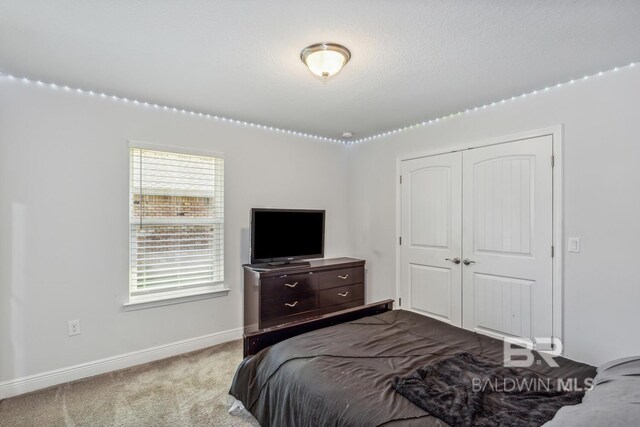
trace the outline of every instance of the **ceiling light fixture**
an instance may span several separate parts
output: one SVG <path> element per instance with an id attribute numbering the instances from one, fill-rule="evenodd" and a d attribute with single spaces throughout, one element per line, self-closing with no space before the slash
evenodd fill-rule
<path id="1" fill-rule="evenodd" d="M 318 43 L 309 46 L 302 50 L 300 57 L 312 73 L 325 79 L 338 73 L 346 63 L 350 60 L 351 54 L 347 48 L 341 45 L 333 43 Z"/>

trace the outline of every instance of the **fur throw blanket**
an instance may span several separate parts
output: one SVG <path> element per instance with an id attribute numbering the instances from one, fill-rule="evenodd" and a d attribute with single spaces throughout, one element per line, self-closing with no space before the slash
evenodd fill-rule
<path id="1" fill-rule="evenodd" d="M 539 426 L 550 420 L 561 407 L 580 403 L 585 391 L 565 391 L 558 389 L 557 380 L 543 377 L 529 370 L 522 370 L 522 373 L 513 368 L 505 367 L 492 361 L 478 358 L 469 353 L 458 353 L 418 369 L 404 377 L 397 377 L 395 381 L 395 389 L 403 396 L 424 410 L 453 426 Z"/>

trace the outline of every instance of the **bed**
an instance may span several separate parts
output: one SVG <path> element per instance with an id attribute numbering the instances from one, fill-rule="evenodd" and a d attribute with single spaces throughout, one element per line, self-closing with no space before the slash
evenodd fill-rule
<path id="1" fill-rule="evenodd" d="M 264 426 L 311 426 L 334 425 L 357 426 L 444 426 L 448 424 L 417 406 L 398 393 L 394 387 L 397 377 L 406 375 L 418 368 L 462 352 L 500 363 L 503 359 L 503 342 L 498 340 L 449 325 L 433 319 L 403 310 L 390 310 L 390 301 L 384 305 L 370 305 L 368 310 L 354 311 L 315 321 L 310 321 L 305 325 L 293 325 L 247 339 L 245 349 L 246 357 L 237 370 L 230 392 Z M 560 367 L 551 368 L 545 364 L 535 365 L 529 369 L 542 376 L 553 378 L 572 378 L 580 388 L 597 374 L 594 367 L 562 358 L 555 358 Z"/>

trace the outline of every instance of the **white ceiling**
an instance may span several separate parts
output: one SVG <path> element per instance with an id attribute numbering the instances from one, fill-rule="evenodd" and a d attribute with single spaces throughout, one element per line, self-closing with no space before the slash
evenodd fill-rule
<path id="1" fill-rule="evenodd" d="M 247 0 L 225 1 L 183 0 L 129 1 L 67 0 L 0 0 L 0 72 L 123 96 L 336 138 L 344 131 L 351 131 L 359 138 L 455 112 L 625 64 L 640 59 L 640 0 L 477 0 L 359 0 L 343 1 Z M 306 45 L 324 41 L 342 43 L 350 49 L 353 57 L 341 73 L 326 82 L 310 74 L 298 57 Z"/>

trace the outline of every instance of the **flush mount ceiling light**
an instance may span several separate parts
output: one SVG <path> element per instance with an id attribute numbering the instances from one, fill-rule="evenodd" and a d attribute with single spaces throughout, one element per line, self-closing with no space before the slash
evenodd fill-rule
<path id="1" fill-rule="evenodd" d="M 312 73 L 325 79 L 338 73 L 349 60 L 351 56 L 350 51 L 345 47 L 341 45 L 333 43 L 318 43 L 309 46 L 302 50 L 301 55 L 301 59 L 307 66 Z"/>

